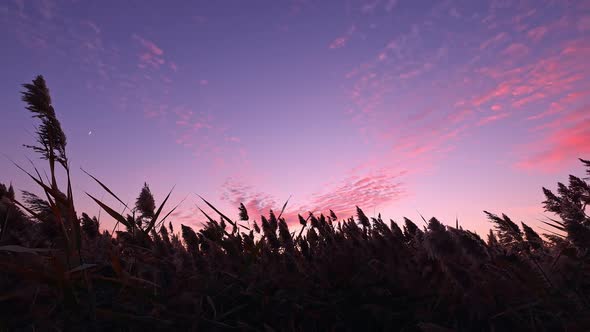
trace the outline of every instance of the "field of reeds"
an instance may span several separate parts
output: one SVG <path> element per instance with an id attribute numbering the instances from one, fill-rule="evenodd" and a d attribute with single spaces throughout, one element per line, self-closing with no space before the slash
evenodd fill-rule
<path id="1" fill-rule="evenodd" d="M 568 184 L 559 183 L 557 194 L 545 189 L 544 208 L 559 217 L 543 222 L 548 234 L 539 235 L 528 225 L 515 223 L 508 216 L 486 213 L 494 228 L 485 239 L 456 225 L 447 227 L 434 218 L 416 223 L 406 218 L 402 224 L 366 216 L 358 206 L 356 218 L 339 218 L 332 211 L 327 215 L 306 213 L 297 220 L 285 220 L 280 212 L 252 218 L 242 204 L 239 208 L 239 220 L 232 220 L 203 199 L 216 215 L 204 215 L 204 225 L 199 231 L 184 225 L 175 230 L 167 197 L 157 205 L 147 185 L 141 190 L 135 205 L 118 212 L 90 194 L 91 198 L 125 230 L 112 233 L 100 228 L 98 219 L 76 211 L 66 150 L 66 137 L 57 118 L 43 77 L 39 76 L 29 84 L 24 84 L 22 96 L 28 110 L 38 122 L 36 144 L 29 147 L 47 162 L 47 176 L 42 177 L 43 170 L 16 165 L 38 186 L 43 195 L 24 192 L 18 200 L 13 189 L 0 184 L 0 331 L 215 331 L 219 330 L 272 331 L 590 331 L 590 218 L 586 213 L 586 206 L 590 201 L 590 185 L 584 180 L 571 175 Z M 102 181 L 89 174 L 113 198 L 125 205 Z M 288 225 L 292 222 L 301 223 L 301 231 L 291 232 Z M 590 175 L 590 161 L 582 161 Z"/>

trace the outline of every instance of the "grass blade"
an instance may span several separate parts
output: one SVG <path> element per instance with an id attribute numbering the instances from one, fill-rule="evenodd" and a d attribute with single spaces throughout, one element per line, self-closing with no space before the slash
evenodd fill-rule
<path id="1" fill-rule="evenodd" d="M 561 226 L 556 225 L 540 220 L 539 221 L 547 225 L 559 230 L 563 232 L 567 232 L 565 228 L 563 227 L 559 227 Z"/>
<path id="2" fill-rule="evenodd" d="M 232 226 L 236 226 L 236 224 L 230 219 L 222 213 L 211 204 L 202 197 L 201 196 L 197 194 L 206 204 L 216 212 L 223 218 L 229 222 Z"/>
<path id="3" fill-rule="evenodd" d="M 106 191 L 116 199 L 124 206 L 128 209 L 128 206 L 116 195 L 104 184 L 95 177 L 83 169 L 81 167 L 81 170 L 93 179 Z"/>
<path id="4" fill-rule="evenodd" d="M 115 211 L 105 204 L 91 195 L 87 193 L 86 193 L 89 197 L 93 199 L 101 208 L 117 221 L 130 228 L 134 228 L 135 224 L 133 223 L 129 224 L 125 218 L 122 215 Z"/>
<path id="5" fill-rule="evenodd" d="M 167 218 L 169 216 L 185 201 L 188 196 L 182 200 L 172 209 L 165 215 L 155 227 L 156 227 L 157 230 Z"/>
<path id="6" fill-rule="evenodd" d="M 32 179 L 48 193 L 58 201 L 63 204 L 67 204 L 66 200 L 60 194 L 55 188 L 52 188 L 48 186 L 40 180 L 36 178 L 31 174 L 23 168 L 17 164 L 13 162 L 14 165 L 25 173 Z"/>
<path id="7" fill-rule="evenodd" d="M 214 220 L 205 212 L 197 205 L 196 207 L 200 210 L 211 223 L 217 224 L 218 223 Z"/>
<path id="8" fill-rule="evenodd" d="M 173 187 L 161 204 L 156 212 L 145 230 L 145 233 L 149 233 L 154 226 L 156 222 L 156 221 L 160 214 L 164 206 L 169 198 L 171 194 L 174 189 L 174 187 Z"/>
<path id="9" fill-rule="evenodd" d="M 285 210 L 286 207 L 288 203 L 292 196 L 291 194 L 284 204 L 278 217 L 276 218 L 279 219 L 280 219 Z"/>

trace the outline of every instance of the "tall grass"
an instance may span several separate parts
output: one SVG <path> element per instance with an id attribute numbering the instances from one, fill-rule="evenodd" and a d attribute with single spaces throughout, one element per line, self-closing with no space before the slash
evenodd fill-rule
<path id="1" fill-rule="evenodd" d="M 44 79 L 40 76 L 25 86 L 23 97 L 28 109 L 42 122 L 37 133 L 39 144 L 31 148 L 49 163 L 49 181 L 43 179 L 37 169 L 30 173 L 20 166 L 41 189 L 44 197 L 23 192 L 23 203 L 17 200 L 12 187 L 0 186 L 0 331 L 79 330 L 114 331 L 166 330 L 337 331 L 375 330 L 404 331 L 590 331 L 590 271 L 589 267 L 590 219 L 586 214 L 586 206 L 590 200 L 590 187 L 584 180 L 571 176 L 568 185 L 559 183 L 557 194 L 545 189 L 545 208 L 559 217 L 543 221 L 548 233 L 542 237 L 526 224 L 519 225 L 506 216 L 486 212 L 494 228 L 485 241 L 476 234 L 457 226 L 449 227 L 432 217 L 422 229 L 407 217 L 401 227 L 391 219 L 388 224 L 380 217 L 369 219 L 358 206 L 356 218 L 338 218 L 332 210 L 328 216 L 311 214 L 297 218 L 303 228 L 296 236 L 289 229 L 289 221 L 273 212 L 254 221 L 242 204 L 239 208 L 239 220 L 233 220 L 202 199 L 217 215 L 205 215 L 204 226 L 197 231 L 184 224 L 176 231 L 168 219 L 175 207 L 164 213 L 169 193 L 158 206 L 146 183 L 142 189 L 135 205 L 120 213 L 89 194 L 99 206 L 126 229 L 112 234 L 106 230 L 100 231 L 98 219 L 84 214 L 77 216 L 71 187 L 65 135 L 55 115 Z M 54 175 L 59 171 L 66 173 L 63 193 Z M 104 183 L 89 174 L 112 197 L 123 203 Z M 590 162 L 582 160 L 590 173 Z"/>

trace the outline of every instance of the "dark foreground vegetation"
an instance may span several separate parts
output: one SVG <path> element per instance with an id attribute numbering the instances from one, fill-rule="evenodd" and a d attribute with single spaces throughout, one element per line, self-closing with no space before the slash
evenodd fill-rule
<path id="1" fill-rule="evenodd" d="M 49 163 L 47 176 L 33 168 L 28 174 L 44 194 L 40 197 L 26 191 L 18 201 L 12 187 L 0 186 L 0 331 L 150 331 L 165 330 L 188 331 L 240 330 L 247 331 L 500 331 L 590 331 L 590 219 L 584 211 L 590 200 L 590 187 L 584 180 L 571 176 L 567 185 L 559 183 L 557 195 L 545 188 L 545 209 L 559 217 L 546 220 L 547 233 L 542 237 L 524 223 L 519 226 L 507 217 L 486 212 L 495 229 L 483 240 L 476 234 L 457 226 L 445 226 L 434 218 L 415 223 L 406 218 L 401 228 L 393 221 L 386 223 L 380 218 L 369 218 L 357 207 L 357 217 L 339 220 L 333 212 L 326 216 L 309 214 L 298 219 L 304 227 L 300 232 L 290 232 L 286 219 L 272 212 L 256 221 L 251 220 L 242 204 L 239 220 L 232 220 L 203 200 L 217 215 L 206 216 L 207 223 L 198 232 L 185 225 L 175 230 L 169 222 L 171 210 L 163 211 L 164 203 L 156 205 L 147 185 L 142 190 L 135 205 L 127 207 L 120 213 L 92 198 L 126 230 L 113 233 L 100 229 L 98 219 L 75 210 L 66 149 L 66 137 L 57 119 L 43 77 L 37 77 L 32 83 L 24 85 L 23 99 L 28 109 L 39 121 L 37 145 L 30 147 Z M 55 173 L 64 171 L 65 185 L 58 185 Z M 101 182 L 95 179 L 107 194 L 124 203 Z M 590 173 L 590 162 L 582 160 Z"/>

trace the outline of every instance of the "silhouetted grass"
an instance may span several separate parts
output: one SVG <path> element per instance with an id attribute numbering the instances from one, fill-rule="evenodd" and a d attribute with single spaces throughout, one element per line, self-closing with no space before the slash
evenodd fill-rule
<path id="1" fill-rule="evenodd" d="M 590 331 L 590 270 L 589 265 L 590 219 L 584 211 L 590 199 L 588 182 L 572 176 L 568 185 L 559 184 L 557 196 L 545 188 L 545 209 L 560 216 L 546 222 L 552 230 L 543 238 L 527 225 L 519 226 L 508 217 L 485 212 L 495 227 L 485 242 L 476 234 L 460 227 L 445 226 L 433 217 L 423 229 L 406 217 L 402 229 L 391 219 L 387 225 L 382 218 L 369 218 L 357 207 L 357 218 L 338 219 L 335 214 L 298 216 L 303 229 L 296 235 L 291 233 L 282 213 L 260 217 L 260 225 L 250 217 L 242 204 L 239 208 L 240 220 L 232 220 L 203 199 L 218 215 L 207 217 L 203 228 L 197 231 L 185 225 L 177 233 L 167 221 L 173 208 L 164 215 L 164 206 L 170 194 L 158 206 L 146 183 L 133 207 L 119 213 L 94 197 L 89 196 L 126 229 L 111 235 L 107 230 L 100 232 L 98 220 L 85 214 L 77 217 L 69 175 L 64 194 L 54 178 L 59 168 L 69 174 L 65 136 L 55 116 L 43 77 L 37 77 L 24 93 L 29 110 L 42 121 L 35 150 L 50 164 L 49 184 L 37 172 L 28 174 L 44 193 L 44 198 L 24 193 L 24 203 L 16 201 L 13 188 L 0 185 L 0 331 L 68 331 L 72 330 L 119 331 L 163 330 L 326 331 L 380 330 L 397 331 Z M 93 177 L 109 195 L 122 202 L 105 184 Z M 590 162 L 582 160 L 590 173 Z M 245 222 L 253 222 L 253 230 Z"/>

